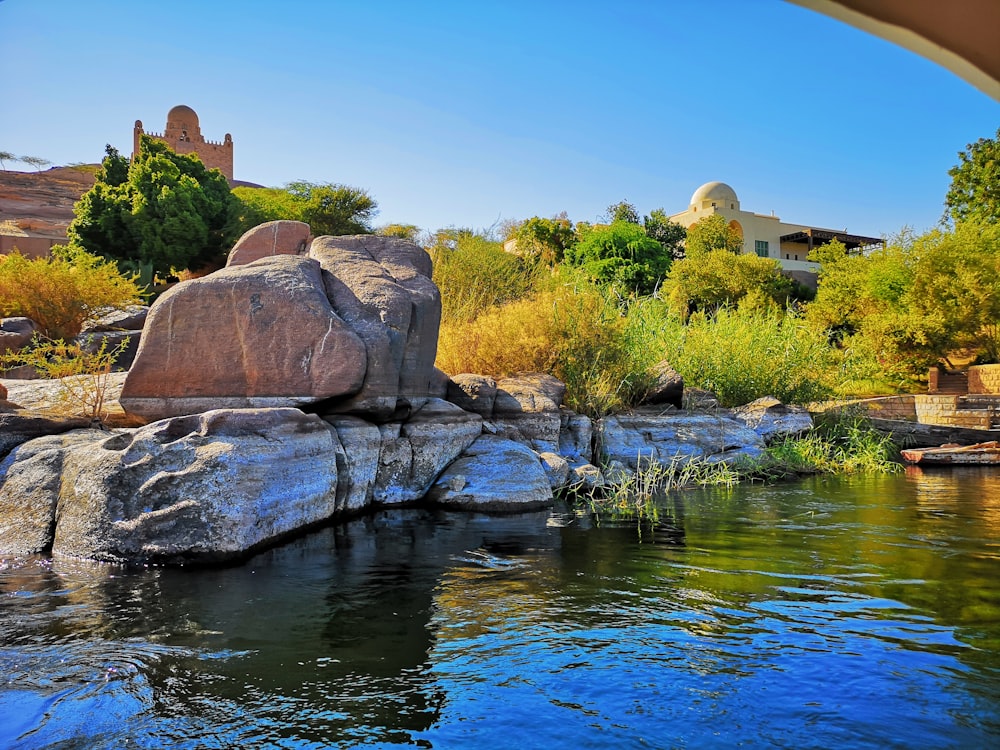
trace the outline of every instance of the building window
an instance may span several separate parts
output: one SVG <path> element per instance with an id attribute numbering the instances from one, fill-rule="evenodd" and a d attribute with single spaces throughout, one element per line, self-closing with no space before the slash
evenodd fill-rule
<path id="1" fill-rule="evenodd" d="M 756 240 L 755 243 L 755 250 L 757 255 L 765 258 L 769 256 L 769 250 L 768 241 Z"/>

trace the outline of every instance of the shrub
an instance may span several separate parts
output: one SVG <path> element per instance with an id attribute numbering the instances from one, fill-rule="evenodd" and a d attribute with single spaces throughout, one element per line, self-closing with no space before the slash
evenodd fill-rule
<path id="1" fill-rule="evenodd" d="M 658 358 L 666 359 L 676 371 L 684 377 L 685 385 L 708 389 L 716 393 L 722 406 L 735 406 L 769 395 L 787 403 L 804 403 L 828 397 L 831 391 L 830 382 L 837 372 L 835 356 L 825 337 L 807 327 L 796 314 L 756 309 L 721 309 L 711 316 L 700 313 L 693 314 L 686 324 L 676 315 L 664 314 L 661 303 L 650 310 L 639 309 L 629 317 L 645 330 L 643 346 Z"/>
<path id="2" fill-rule="evenodd" d="M 504 251 L 501 244 L 467 230 L 445 230 L 439 234 L 437 243 L 429 249 L 433 264 L 433 278 L 441 293 L 443 322 L 456 321 L 470 321 L 489 308 L 519 299 L 531 293 L 542 271 L 532 262 Z"/>
<path id="3" fill-rule="evenodd" d="M 107 308 L 120 308 L 139 301 L 140 291 L 133 280 L 122 275 L 114 264 L 92 255 L 79 248 L 56 246 L 51 258 L 29 259 L 18 253 L 0 257 L 0 316 L 22 316 L 30 318 L 39 326 L 41 334 L 48 339 L 69 339 L 79 334 L 85 321 Z"/>
<path id="4" fill-rule="evenodd" d="M 628 404 L 642 387 L 629 349 L 626 327 L 615 303 L 591 285 L 566 283 L 540 292 L 531 297 L 494 308 L 471 320 L 454 320 L 442 324 L 437 366 L 448 373 L 474 372 L 498 377 L 533 371 L 548 372 L 567 384 L 566 404 L 575 410 L 596 416 Z"/>
<path id="5" fill-rule="evenodd" d="M 28 347 L 20 351 L 0 355 L 0 366 L 6 367 L 24 365 L 33 366 L 43 378 L 60 379 L 59 412 L 72 415 L 81 414 L 92 419 L 103 420 L 106 416 L 104 408 L 108 384 L 107 379 L 116 360 L 127 347 L 129 342 L 127 338 L 112 350 L 108 350 L 106 338 L 96 351 L 89 351 L 76 342 L 67 344 L 64 340 L 47 341 L 36 336 Z"/>

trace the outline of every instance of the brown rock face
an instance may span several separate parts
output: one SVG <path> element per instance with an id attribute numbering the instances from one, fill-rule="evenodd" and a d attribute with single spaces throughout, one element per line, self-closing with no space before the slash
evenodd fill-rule
<path id="1" fill-rule="evenodd" d="M 228 256 L 227 266 L 243 265 L 267 257 L 278 255 L 304 255 L 309 244 L 311 234 L 309 225 L 303 222 L 287 220 L 282 220 L 264 223 L 249 230 L 240 237 Z"/>
<path id="2" fill-rule="evenodd" d="M 367 351 L 368 369 L 361 392 L 337 408 L 338 412 L 360 413 L 377 420 L 389 419 L 398 407 L 417 408 L 424 403 L 436 379 L 434 368 L 441 312 L 440 293 L 431 279 L 431 260 L 423 249 L 408 241 L 371 235 L 316 238 L 308 254 L 323 266 L 327 294 L 336 312 L 363 340 Z"/>
<path id="3" fill-rule="evenodd" d="M 364 343 L 336 313 L 326 297 L 319 262 L 306 258 L 280 254 L 245 265 L 231 266 L 208 276 L 179 284 L 159 298 L 148 315 L 140 347 L 119 399 L 124 410 L 150 419 L 203 412 L 209 409 L 290 406 L 354 394 L 362 385 L 368 362 Z"/>

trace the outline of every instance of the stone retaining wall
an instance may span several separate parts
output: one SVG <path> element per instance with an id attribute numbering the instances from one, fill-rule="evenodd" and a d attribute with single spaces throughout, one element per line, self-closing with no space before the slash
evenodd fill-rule
<path id="1" fill-rule="evenodd" d="M 981 365 L 970 367 L 968 373 L 969 394 L 996 395 L 1000 395 L 1000 365 Z"/>
<path id="2" fill-rule="evenodd" d="M 917 421 L 923 424 L 939 425 L 988 430 L 991 426 L 991 415 L 988 409 L 958 409 L 959 397 L 955 395 L 918 395 L 913 398 Z"/>

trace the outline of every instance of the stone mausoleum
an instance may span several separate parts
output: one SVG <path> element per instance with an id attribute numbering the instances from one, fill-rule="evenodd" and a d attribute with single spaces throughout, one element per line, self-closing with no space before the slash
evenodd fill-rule
<path id="1" fill-rule="evenodd" d="M 166 126 L 163 133 L 148 132 L 144 130 L 142 122 L 137 120 L 134 127 L 133 155 L 138 152 L 140 135 L 144 134 L 165 143 L 178 153 L 183 154 L 196 153 L 207 167 L 218 169 L 232 183 L 234 179 L 233 164 L 233 142 L 231 134 L 226 133 L 222 142 L 209 141 L 205 139 L 201 132 L 198 115 L 193 109 L 185 105 L 179 105 L 172 108 L 167 115 Z"/>

